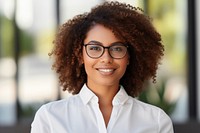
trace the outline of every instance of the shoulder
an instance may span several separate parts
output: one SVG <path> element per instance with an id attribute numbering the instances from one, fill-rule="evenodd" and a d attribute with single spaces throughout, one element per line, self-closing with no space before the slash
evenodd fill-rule
<path id="1" fill-rule="evenodd" d="M 140 114 L 155 120 L 158 121 L 161 119 L 165 118 L 166 119 L 170 121 L 171 121 L 168 115 L 160 108 L 154 105 L 149 104 L 138 100 L 138 99 L 130 97 L 129 100 L 130 103 L 131 101 L 132 105 L 132 109 L 133 107 L 135 111 Z"/>
<path id="2" fill-rule="evenodd" d="M 77 93 L 76 95 L 72 95 L 67 98 L 55 101 L 50 102 L 46 104 L 43 105 L 46 106 L 47 109 L 57 108 L 57 107 L 61 109 L 62 108 L 64 108 L 70 106 L 77 105 L 75 106 L 82 104 L 82 102 L 80 97 Z"/>
<path id="3" fill-rule="evenodd" d="M 72 114 L 68 112 L 72 109 L 74 109 L 69 107 L 70 106 L 74 106 L 78 103 L 81 104 L 80 99 L 77 95 L 73 95 L 66 99 L 50 102 L 45 104 L 40 107 L 36 113 L 33 121 L 31 125 L 31 131 L 34 133 L 46 133 L 51 131 L 52 129 L 52 127 L 56 127 L 60 125 L 60 123 L 65 122 L 66 122 L 67 117 L 65 117 Z"/>
<path id="4" fill-rule="evenodd" d="M 37 112 L 38 113 L 46 113 L 50 114 L 54 113 L 52 114 L 58 113 L 59 115 L 59 113 L 67 111 L 68 108 L 69 110 L 69 106 L 74 106 L 81 105 L 82 103 L 80 97 L 77 95 L 73 95 L 69 97 L 68 98 L 56 101 L 53 101 L 42 105 Z"/>
<path id="5" fill-rule="evenodd" d="M 134 116 L 138 118 L 138 120 L 141 119 L 148 121 L 152 123 L 152 122 L 158 125 L 158 130 L 161 131 L 166 131 L 168 133 L 172 133 L 173 131 L 173 127 L 172 122 L 169 116 L 160 108 L 156 106 L 140 101 L 137 99 L 130 97 L 128 101 L 130 102 L 128 103 L 132 103 L 132 108 L 134 115 Z"/>
<path id="6" fill-rule="evenodd" d="M 135 98 L 130 97 L 129 99 L 129 103 L 130 102 L 135 106 L 133 107 L 137 107 L 139 109 L 147 111 L 151 111 L 156 112 L 161 111 L 163 110 L 158 107 L 157 106 L 146 103 Z"/>
<path id="7" fill-rule="evenodd" d="M 73 109 L 72 105 L 73 107 L 74 105 L 74 109 L 79 103 L 80 106 L 81 102 L 80 97 L 77 95 L 73 95 L 69 97 L 69 98 L 56 101 L 53 101 L 42 105 L 37 111 L 35 115 L 33 123 L 36 123 L 38 121 L 43 121 L 48 122 L 48 120 L 50 121 L 53 117 L 62 118 L 63 116 L 64 115 L 69 112 L 69 111 Z"/>

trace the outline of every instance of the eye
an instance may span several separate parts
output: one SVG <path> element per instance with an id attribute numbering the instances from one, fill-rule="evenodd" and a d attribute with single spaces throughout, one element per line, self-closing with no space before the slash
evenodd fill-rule
<path id="1" fill-rule="evenodd" d="M 111 51 L 119 52 L 124 51 L 124 47 L 126 47 L 121 45 L 119 46 L 113 46 L 111 47 Z"/>
<path id="2" fill-rule="evenodd" d="M 94 51 L 101 51 L 102 49 L 102 47 L 97 45 L 90 45 L 88 46 L 89 50 Z"/>
<path id="3" fill-rule="evenodd" d="M 122 51 L 122 48 L 120 47 L 114 47 L 113 50 L 116 51 Z"/>

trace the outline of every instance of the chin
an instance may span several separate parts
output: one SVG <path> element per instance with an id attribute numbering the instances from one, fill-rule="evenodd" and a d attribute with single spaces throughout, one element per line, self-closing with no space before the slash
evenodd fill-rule
<path id="1" fill-rule="evenodd" d="M 97 85 L 98 84 L 102 86 L 112 86 L 120 83 L 115 81 L 117 80 L 110 81 L 105 79 L 103 80 L 105 81 L 99 81 L 101 80 L 97 81 Z"/>

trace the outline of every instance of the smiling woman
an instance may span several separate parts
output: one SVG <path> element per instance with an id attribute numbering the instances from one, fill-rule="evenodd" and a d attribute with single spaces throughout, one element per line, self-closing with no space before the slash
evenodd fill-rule
<path id="1" fill-rule="evenodd" d="M 57 132 L 78 133 L 83 132 L 88 133 L 101 133 L 105 132 L 112 133 L 128 133 L 132 132 L 139 133 L 173 133 L 172 122 L 165 112 L 159 108 L 139 101 L 135 97 L 141 92 L 144 81 L 151 79 L 155 82 L 156 71 L 164 50 L 161 40 L 160 34 L 156 31 L 148 17 L 143 14 L 140 8 L 135 8 L 130 5 L 117 2 L 105 2 L 91 10 L 91 12 L 79 15 L 68 21 L 60 28 L 54 42 L 55 46 L 50 55 L 56 58 L 53 67 L 58 74 L 60 82 L 64 89 L 75 94 L 69 98 L 59 101 L 49 103 L 42 106 L 38 111 L 32 124 L 31 133 L 53 133 Z"/>
<path id="2" fill-rule="evenodd" d="M 118 43 L 122 41 L 118 39 L 111 30 L 107 28 L 102 25 L 96 24 L 91 28 L 87 34 L 85 39 L 84 40 L 84 44 L 90 44 L 94 45 L 95 41 L 97 46 L 102 47 L 102 51 L 98 49 L 98 53 L 99 51 L 102 52 L 98 55 L 100 56 L 95 56 L 95 59 L 91 58 L 91 54 L 94 55 L 94 52 L 88 52 L 88 49 L 83 48 L 83 62 L 85 67 L 84 67 L 87 74 L 87 83 L 88 87 L 92 89 L 92 91 L 98 93 L 100 90 L 104 90 L 101 88 L 109 88 L 103 93 L 107 93 L 109 89 L 110 90 L 115 89 L 114 93 L 115 95 L 117 90 L 118 92 L 118 88 L 120 80 L 124 74 L 129 61 L 128 60 L 129 56 L 127 52 L 127 47 L 122 43 Z M 120 47 L 124 48 L 124 51 L 113 52 L 113 47 L 116 48 L 114 47 L 120 48 Z M 105 50 L 104 47 L 109 48 L 108 50 Z M 97 92 L 96 91 L 99 87 L 99 91 Z M 87 55 L 89 54 L 90 56 Z"/>

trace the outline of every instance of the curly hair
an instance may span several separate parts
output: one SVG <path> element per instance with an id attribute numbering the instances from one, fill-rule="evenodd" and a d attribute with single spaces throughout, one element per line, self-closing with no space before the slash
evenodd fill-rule
<path id="1" fill-rule="evenodd" d="M 83 42 L 86 37 L 87 32 L 96 24 L 101 24 L 113 31 L 116 37 L 128 43 L 129 47 L 128 50 L 130 58 L 126 71 L 122 78 L 121 77 L 120 84 L 124 87 L 126 91 L 130 96 L 135 97 L 139 95 L 143 87 L 144 81 L 148 80 L 152 78 L 154 83 L 156 80 L 156 72 L 162 56 L 164 52 L 164 47 L 161 42 L 161 36 L 155 29 L 151 22 L 151 19 L 139 8 L 134 7 L 128 4 L 116 2 L 105 2 L 91 9 L 90 13 L 85 13 L 74 17 L 74 18 L 69 20 L 60 27 L 53 43 L 56 44 L 55 45 L 50 55 L 55 57 L 54 63 L 52 67 L 57 73 L 59 77 L 59 81 L 64 90 L 68 90 L 71 94 L 78 94 L 83 84 L 87 82 L 87 77 L 84 66 L 81 61 L 82 61 L 82 54 Z"/>

